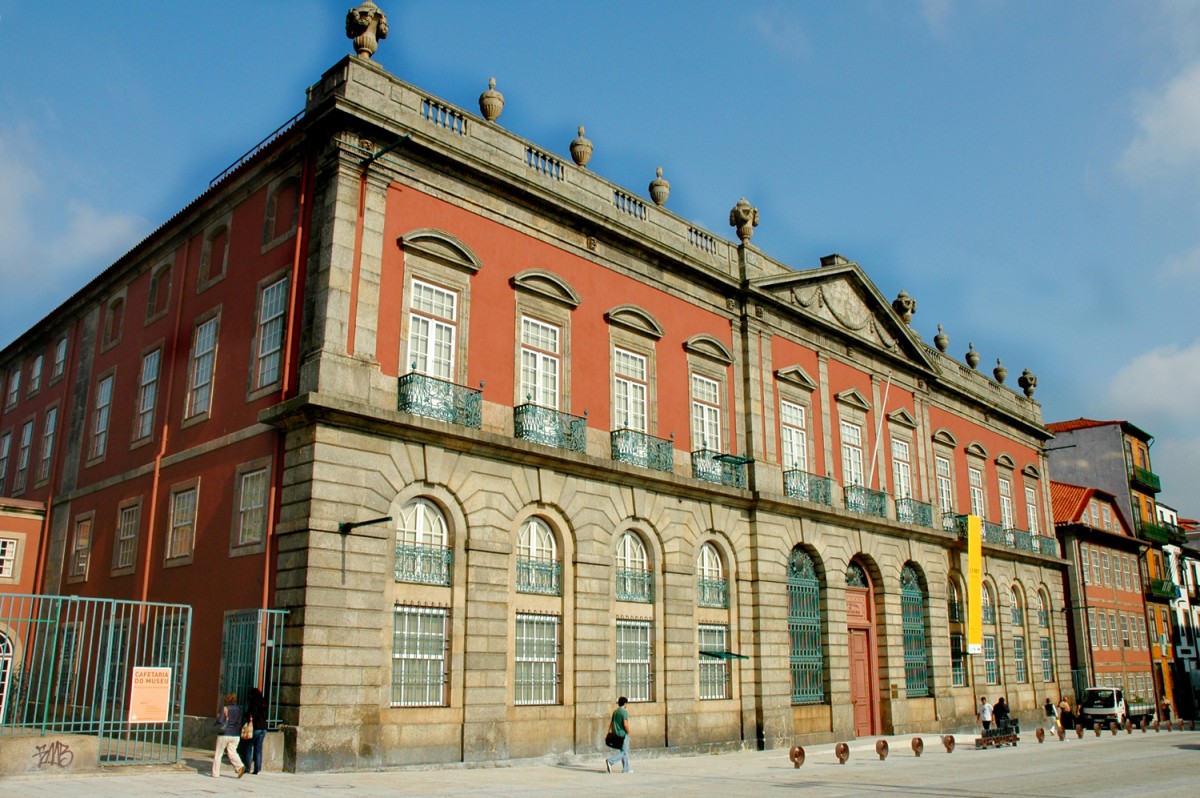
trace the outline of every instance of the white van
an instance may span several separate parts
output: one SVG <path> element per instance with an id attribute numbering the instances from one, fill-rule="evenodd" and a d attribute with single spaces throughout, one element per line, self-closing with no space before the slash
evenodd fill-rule
<path id="1" fill-rule="evenodd" d="M 1122 726 L 1127 718 L 1137 725 L 1144 719 L 1151 721 L 1154 716 L 1154 705 L 1150 703 L 1138 703 L 1126 704 L 1123 689 L 1094 686 L 1088 688 L 1082 702 L 1082 717 L 1076 720 L 1089 728 L 1097 723 L 1105 727 L 1114 720 Z"/>

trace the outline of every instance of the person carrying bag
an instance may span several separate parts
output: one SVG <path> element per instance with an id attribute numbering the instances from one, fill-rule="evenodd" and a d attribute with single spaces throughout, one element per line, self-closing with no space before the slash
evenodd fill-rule
<path id="1" fill-rule="evenodd" d="M 606 759 L 606 770 L 611 773 L 613 767 L 618 761 L 622 763 L 624 773 L 630 772 L 629 751 L 630 739 L 628 729 L 628 713 L 625 707 L 628 702 L 627 697 L 621 696 L 618 700 L 616 709 L 613 713 L 610 720 L 610 728 L 604 742 L 609 748 L 619 749 L 617 753 Z"/>

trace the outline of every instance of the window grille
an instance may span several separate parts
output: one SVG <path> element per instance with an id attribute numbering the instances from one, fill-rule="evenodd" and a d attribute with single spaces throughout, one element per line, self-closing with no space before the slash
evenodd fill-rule
<path id="1" fill-rule="evenodd" d="M 717 700 L 729 698 L 729 659 L 713 657 L 700 654 L 699 662 L 700 700 Z M 728 627 L 724 625 L 707 625 L 701 624 L 698 629 L 699 651 L 724 653 L 728 651 Z"/>
<path id="2" fill-rule="evenodd" d="M 618 694 L 626 696 L 630 702 L 648 702 L 653 700 L 653 648 L 651 632 L 651 623 L 647 621 L 618 621 L 616 625 L 616 655 L 617 689 Z"/>
<path id="3" fill-rule="evenodd" d="M 559 668 L 560 645 L 558 616 L 526 614 L 517 614 L 516 619 L 515 642 L 515 664 L 514 703 L 518 705 L 538 705 L 557 704 L 559 700 L 558 688 L 560 679 Z"/>
<path id="4" fill-rule="evenodd" d="M 926 643 L 925 612 L 925 596 L 915 569 L 907 565 L 902 570 L 901 578 L 902 590 L 902 622 L 903 632 L 907 697 L 923 697 L 930 695 L 929 682 L 929 667 Z"/>
<path id="5" fill-rule="evenodd" d="M 447 631 L 447 609 L 396 605 L 392 653 L 393 663 L 391 706 L 445 706 Z"/>
<path id="6" fill-rule="evenodd" d="M 811 704 L 824 702 L 823 652 L 821 634 L 821 613 L 820 584 L 813 561 L 807 553 L 797 549 L 792 552 L 788 569 L 790 661 L 793 704 Z"/>

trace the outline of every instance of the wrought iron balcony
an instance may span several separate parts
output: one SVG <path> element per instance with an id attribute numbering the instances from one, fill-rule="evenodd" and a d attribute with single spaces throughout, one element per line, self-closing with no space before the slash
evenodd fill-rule
<path id="1" fill-rule="evenodd" d="M 916 524 L 929 527 L 933 527 L 933 506 L 916 500 L 910 497 L 896 499 L 896 506 L 897 520 L 901 522 Z"/>
<path id="2" fill-rule="evenodd" d="M 948 600 L 948 609 L 949 621 L 953 623 L 962 623 L 964 620 L 964 609 L 963 605 L 960 601 Z"/>
<path id="3" fill-rule="evenodd" d="M 1024 613 L 1022 609 L 1018 607 L 1012 607 L 1010 613 L 1011 623 L 1015 626 L 1023 626 L 1024 622 Z"/>
<path id="4" fill-rule="evenodd" d="M 832 505 L 832 479 L 800 470 L 791 470 L 783 472 L 785 494 L 791 497 L 827 505 Z"/>
<path id="5" fill-rule="evenodd" d="M 1037 612 L 1039 628 L 1049 628 L 1049 612 L 1040 608 Z"/>
<path id="6" fill-rule="evenodd" d="M 1050 556 L 1059 556 L 1059 544 L 1056 538 L 1048 536 L 1033 535 L 1034 550 L 1042 554 Z"/>
<path id="7" fill-rule="evenodd" d="M 1150 578 L 1147 583 L 1147 594 L 1154 597 L 1170 599 L 1174 599 L 1179 598 L 1180 592 L 1178 586 L 1169 580 L 1165 580 L 1156 578 Z"/>
<path id="8" fill-rule="evenodd" d="M 697 604 L 702 607 L 719 608 L 728 608 L 728 580 L 699 577 L 696 582 Z"/>
<path id="9" fill-rule="evenodd" d="M 482 414 L 482 391 L 414 372 L 398 377 L 398 410 L 427 418 L 477 429 L 481 428 Z"/>
<path id="10" fill-rule="evenodd" d="M 982 536 L 984 541 L 1000 545 L 1008 545 L 1010 538 L 1002 527 L 998 524 L 992 522 L 982 521 Z"/>
<path id="11" fill-rule="evenodd" d="M 450 585 L 450 567 L 453 553 L 449 547 L 443 546 L 397 543 L 396 552 L 395 579 L 402 582 L 412 582 L 436 585 Z"/>
<path id="12" fill-rule="evenodd" d="M 561 564 L 555 560 L 545 560 L 517 557 L 517 584 L 516 588 L 518 592 L 551 595 L 561 595 Z"/>
<path id="13" fill-rule="evenodd" d="M 1142 537 L 1147 540 L 1164 544 L 1173 543 L 1171 531 L 1167 526 L 1145 521 L 1139 521 L 1138 526 L 1139 531 Z"/>
<path id="14" fill-rule="evenodd" d="M 846 508 L 851 511 L 883 518 L 887 518 L 887 494 L 883 492 L 874 490 L 860 485 L 846 485 L 844 491 Z"/>
<path id="15" fill-rule="evenodd" d="M 576 416 L 532 403 L 525 403 L 514 408 L 514 437 L 520 439 L 558 448 L 582 453 L 586 451 L 586 416 Z"/>
<path id="16" fill-rule="evenodd" d="M 982 622 L 986 624 L 995 624 L 996 616 L 995 606 L 991 604 L 984 604 L 981 609 L 982 618 Z"/>
<path id="17" fill-rule="evenodd" d="M 670 473 L 674 471 L 674 445 L 672 440 L 666 440 L 654 437 L 642 432 L 629 429 L 620 429 L 611 431 L 611 452 L 613 460 L 659 471 Z"/>
<path id="18" fill-rule="evenodd" d="M 698 479 L 735 488 L 745 489 L 747 484 L 747 465 L 752 459 L 705 449 L 700 449 L 691 452 L 693 476 Z"/>
<path id="19" fill-rule="evenodd" d="M 942 524 L 944 531 L 953 532 L 961 539 L 966 539 L 968 532 L 966 515 L 957 515 L 948 510 L 943 510 L 942 520 Z"/>
<path id="20" fill-rule="evenodd" d="M 644 602 L 648 603 L 653 601 L 653 589 L 654 581 L 652 572 L 644 570 L 616 569 L 616 598 L 623 601 Z"/>
<path id="21" fill-rule="evenodd" d="M 1130 481 L 1135 485 L 1140 487 L 1152 493 L 1157 493 L 1161 491 L 1161 483 L 1160 479 L 1156 474 L 1149 470 L 1135 465 L 1131 465 L 1129 471 Z"/>
<path id="22" fill-rule="evenodd" d="M 1025 551 L 1034 551 L 1033 535 L 1028 531 L 1012 528 L 1004 530 L 1009 539 L 1008 545 L 1015 549 Z"/>

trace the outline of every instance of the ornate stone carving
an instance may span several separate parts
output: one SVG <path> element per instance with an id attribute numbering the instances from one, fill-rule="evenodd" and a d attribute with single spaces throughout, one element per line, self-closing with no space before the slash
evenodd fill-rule
<path id="1" fill-rule="evenodd" d="M 388 30 L 386 16 L 372 0 L 364 0 L 359 6 L 348 11 L 346 18 L 346 35 L 353 40 L 354 51 L 361 57 L 370 59 L 376 51 L 379 41 L 387 38 Z"/>
<path id="2" fill-rule="evenodd" d="M 502 94 L 495 89 L 496 83 L 496 79 L 492 76 L 489 80 L 489 88 L 479 96 L 479 106 L 481 114 L 489 123 L 494 123 L 501 114 L 504 106 L 504 98 Z"/>
<path id="3" fill-rule="evenodd" d="M 1023 390 L 1026 397 L 1032 398 L 1038 383 L 1038 379 L 1036 375 L 1026 368 L 1018 379 L 1018 384 Z"/>
<path id="4" fill-rule="evenodd" d="M 893 308 L 906 324 L 910 324 L 913 316 L 916 313 L 917 305 L 916 301 L 902 289 L 892 304 Z"/>
<path id="5" fill-rule="evenodd" d="M 1005 381 L 1007 374 L 1007 369 L 1002 364 L 1000 358 L 997 358 L 997 364 L 993 371 L 993 375 L 998 383 L 1003 384 Z"/>
<path id="6" fill-rule="evenodd" d="M 669 196 L 670 190 L 670 183 L 662 178 L 663 170 L 661 166 L 656 168 L 656 178 L 649 183 L 649 194 L 653 202 L 660 207 L 664 206 Z"/>
<path id="7" fill-rule="evenodd" d="M 584 136 L 585 132 L 585 127 L 581 124 L 578 128 L 578 136 L 570 143 L 570 153 L 575 163 L 580 167 L 585 168 L 590 160 L 594 149 L 593 143 Z"/>
<path id="8" fill-rule="evenodd" d="M 965 356 L 966 363 L 973 369 L 976 369 L 980 360 L 980 354 L 973 349 L 973 342 L 969 342 L 969 349 Z"/>
<path id="9" fill-rule="evenodd" d="M 729 223 L 734 227 L 740 240 L 745 243 L 750 239 L 753 233 L 753 228 L 759 225 L 758 209 L 750 205 L 747 199 L 742 197 L 730 212 Z"/>
<path id="10" fill-rule="evenodd" d="M 935 346 L 940 352 L 945 353 L 948 349 L 950 341 L 949 337 L 944 334 L 942 325 L 938 323 L 937 328 L 938 332 L 934 339 Z"/>
<path id="11" fill-rule="evenodd" d="M 884 327 L 875 317 L 871 309 L 867 307 L 854 289 L 847 282 L 830 282 L 823 285 L 819 285 L 807 292 L 796 288 L 790 289 L 790 301 L 819 317 L 834 321 L 863 338 L 890 350 L 897 346 L 897 341 L 885 331 Z"/>

